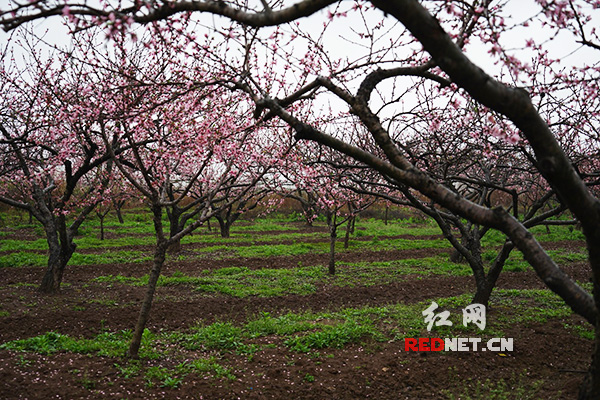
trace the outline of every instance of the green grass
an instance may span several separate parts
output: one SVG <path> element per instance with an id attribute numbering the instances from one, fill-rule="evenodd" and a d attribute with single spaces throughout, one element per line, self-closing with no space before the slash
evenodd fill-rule
<path id="1" fill-rule="evenodd" d="M 48 250 L 48 245 L 46 239 L 39 239 L 30 241 L 9 239 L 3 239 L 0 243 L 0 251 L 10 251 L 33 250 Z"/>
<path id="2" fill-rule="evenodd" d="M 446 254 L 433 257 L 374 262 L 338 263 L 336 275 L 328 276 L 326 267 L 321 265 L 315 266 L 288 268 L 265 268 L 253 270 L 245 267 L 229 267 L 211 271 L 206 270 L 197 276 L 189 276 L 177 271 L 169 276 L 163 275 L 159 278 L 158 286 L 181 285 L 189 285 L 198 291 L 239 297 L 257 296 L 268 297 L 295 294 L 305 295 L 315 293 L 320 284 L 343 287 L 355 287 L 391 284 L 416 276 L 444 275 L 449 276 L 471 276 L 472 272 L 467 264 L 450 263 Z M 148 274 L 141 277 L 131 277 L 119 275 L 108 275 L 95 278 L 95 282 L 116 283 L 143 287 L 148 281 Z M 506 269 L 515 271 L 517 267 L 529 268 L 527 263 L 518 259 L 521 253 L 515 253 L 515 259 L 508 259 Z"/>
<path id="3" fill-rule="evenodd" d="M 360 323 L 354 320 L 349 320 L 339 324 L 322 326 L 321 330 L 299 336 L 295 336 L 285 341 L 285 344 L 292 350 L 307 353 L 315 349 L 332 348 L 341 348 L 348 344 L 361 342 L 363 338 L 367 337 L 380 338 L 381 334 L 372 324 L 364 323 Z"/>
<path id="4" fill-rule="evenodd" d="M 325 266 L 314 266 L 276 269 L 266 268 L 252 270 L 245 267 L 230 267 L 205 272 L 198 276 L 189 276 L 177 271 L 169 276 L 162 275 L 159 279 L 158 286 L 181 285 L 189 285 L 202 292 L 223 294 L 236 297 L 260 296 L 265 297 L 297 294 L 301 295 L 315 293 L 319 284 L 338 286 L 367 286 L 387 284 L 400 281 L 410 274 L 423 276 L 433 274 L 457 276 L 468 276 L 472 273 L 467 265 L 448 262 L 446 255 L 419 259 L 408 259 L 382 262 L 338 263 L 336 276 L 329 276 Z M 148 281 L 148 274 L 138 278 L 119 275 L 108 275 L 95 278 L 96 282 L 125 284 L 135 286 L 145 286 Z"/>
<path id="5" fill-rule="evenodd" d="M 136 360 L 132 359 L 122 364 L 118 363 L 114 364 L 122 378 L 127 379 L 137 376 L 140 374 L 142 368 L 140 360 Z"/>
<path id="6" fill-rule="evenodd" d="M 33 352 L 41 354 L 48 355 L 60 352 L 67 352 L 85 354 L 93 354 L 98 356 L 117 357 L 121 357 L 125 355 L 128 348 L 131 337 L 131 331 L 121 331 L 112 333 L 106 332 L 99 334 L 94 339 L 75 338 L 55 332 L 48 332 L 39 336 L 8 342 L 0 345 L 0 349 Z M 140 356 L 146 358 L 155 359 L 160 357 L 159 353 L 155 352 L 150 344 L 154 339 L 154 335 L 147 330 L 143 334 L 141 346 L 145 348 L 141 350 Z"/>
<path id="7" fill-rule="evenodd" d="M 171 368 L 163 367 L 158 365 L 145 367 L 141 364 L 140 360 L 129 360 L 124 363 L 116 363 L 114 364 L 122 378 L 129 379 L 143 375 L 146 387 L 152 387 L 156 386 L 173 389 L 178 388 L 188 374 L 194 374 L 202 377 L 209 376 L 216 378 L 236 379 L 229 368 L 225 367 L 218 363 L 216 357 L 212 356 L 185 360 Z"/>
<path id="8" fill-rule="evenodd" d="M 403 239 L 399 238 L 389 239 L 390 238 L 380 239 L 378 237 L 374 237 L 371 241 L 363 242 L 364 241 L 357 242 L 353 242 L 352 248 L 359 250 L 373 250 L 377 251 L 388 250 L 410 250 L 417 249 L 440 248 L 451 248 L 451 244 L 444 239 Z"/>
<path id="9" fill-rule="evenodd" d="M 234 325 L 228 322 L 216 322 L 216 323 L 203 327 L 197 327 L 194 333 L 186 335 L 183 343 L 183 347 L 189 350 L 207 349 L 211 350 L 215 349 L 226 350 L 234 349 L 240 347 L 242 343 L 242 328 L 234 326 Z"/>
<path id="10" fill-rule="evenodd" d="M 273 335 L 284 336 L 315 329 L 317 325 L 316 319 L 318 318 L 315 314 L 309 313 L 288 313 L 275 317 L 266 312 L 257 318 L 249 321 L 245 327 L 246 335 L 251 338 Z"/>
<path id="11" fill-rule="evenodd" d="M 140 357 L 147 359 L 160 359 L 165 354 L 154 349 L 161 347 L 168 347 L 172 349 L 176 346 L 185 351 L 233 351 L 246 354 L 257 351 L 257 347 L 247 342 L 251 339 L 272 335 L 282 336 L 287 347 L 294 351 L 307 352 L 312 349 L 331 347 L 341 347 L 346 344 L 357 342 L 367 336 L 377 337 L 381 336 L 372 322 L 359 313 L 338 312 L 317 314 L 308 313 L 296 314 L 291 313 L 276 318 L 266 314 L 248 322 L 245 326 L 236 326 L 229 322 L 218 322 L 204 326 L 196 326 L 189 333 L 175 332 L 153 334 L 146 329 L 143 339 Z M 8 342 L 0 345 L 0 349 L 17 351 L 32 352 L 47 355 L 63 352 L 67 352 L 119 358 L 125 354 L 132 334 L 128 331 L 113 333 L 105 332 L 92 339 L 75 338 L 51 331 L 36 337 Z M 121 367 L 123 375 L 129 376 L 137 373 L 137 367 Z M 304 335 L 297 336 L 301 332 L 309 332 Z"/>
<path id="12" fill-rule="evenodd" d="M 463 327 L 461 310 L 472 298 L 472 293 L 409 304 L 395 304 L 312 312 L 261 313 L 241 323 L 226 321 L 182 327 L 180 331 L 158 332 L 145 331 L 139 361 L 122 362 L 122 357 L 128 348 L 131 331 L 104 332 L 92 338 L 77 338 L 55 332 L 0 344 L 0 349 L 49 355 L 65 352 L 115 358 L 115 368 L 124 379 L 141 378 L 147 387 L 177 388 L 192 374 L 220 379 L 235 379 L 234 371 L 222 364 L 222 359 L 232 352 L 249 358 L 270 346 L 294 353 L 320 354 L 320 350 L 374 342 L 401 341 L 407 337 L 505 337 L 504 333 L 515 326 L 525 326 L 568 317 L 572 312 L 559 297 L 548 290 L 517 290 L 495 289 L 490 302 L 493 312 L 489 314 L 486 329 L 482 332 L 475 326 Z M 159 278 L 158 286 L 185 285 L 198 292 L 239 297 L 257 296 L 268 297 L 293 294 L 306 295 L 317 292 L 321 286 L 360 286 L 383 285 L 432 275 L 471 276 L 469 265 L 451 263 L 445 254 L 425 258 L 375 262 L 338 263 L 336 276 L 330 277 L 324 265 L 255 269 L 232 267 L 200 272 L 195 277 L 178 272 Z M 266 219 L 238 226 L 231 239 L 223 239 L 217 234 L 196 234 L 185 239 L 183 243 L 202 243 L 210 246 L 195 249 L 196 255 L 182 257 L 258 257 L 324 254 L 328 251 L 327 233 L 294 233 L 295 227 L 283 220 Z M 153 244 L 152 227 L 144 219 L 146 214 L 126 216 L 127 223 L 122 227 L 112 222 L 115 232 L 148 234 L 143 237 L 132 236 L 100 241 L 96 237 L 97 223 L 88 222 L 77 240 L 80 248 L 106 247 L 110 250 L 100 254 L 75 254 L 70 265 L 145 262 L 152 260 L 147 251 L 124 251 L 117 247 L 138 244 Z M 386 226 L 379 220 L 358 221 L 356 236 L 366 240 L 351 240 L 351 251 L 439 248 L 450 248 L 444 239 L 431 240 L 390 238 L 399 235 L 439 235 L 438 227 L 428 222 L 415 227 L 413 221 L 395 221 Z M 534 398 L 538 383 L 527 386 L 518 379 L 483 381 L 473 379 L 463 386 L 445 394 L 448 398 L 477 399 Z M 3 240 L 0 249 L 13 252 L 0 256 L 0 266 L 46 265 L 46 255 L 30 252 L 45 249 L 45 239 L 26 242 Z M 433 300 L 437 301 L 441 310 L 450 310 L 452 327 L 435 327 L 427 333 L 422 313 Z M 579 231 L 570 232 L 567 227 L 552 227 L 549 235 L 544 227 L 534 228 L 539 241 L 580 239 Z M 559 264 L 588 260 L 584 247 L 575 253 L 562 249 L 548 251 Z M 142 286 L 147 284 L 148 277 L 111 276 L 99 276 L 94 282 Z M 489 248 L 504 243 L 503 235 L 492 232 L 485 240 L 484 260 L 491 262 L 498 250 Z M 569 322 L 564 325 L 569 333 L 592 340 L 594 334 L 591 326 Z M 504 270 L 521 271 L 530 268 L 519 251 L 514 251 Z M 111 298 L 97 298 L 89 301 L 108 307 L 120 306 Z M 271 230 L 286 230 L 282 235 L 252 234 Z M 270 245 L 265 242 L 289 239 L 297 243 Z M 95 384 L 83 375 L 80 383 L 86 387 Z M 316 379 L 303 371 L 304 380 L 309 383 Z M 307 238 L 323 240 L 318 243 L 302 243 Z M 0 317 L 9 315 L 0 306 Z M 243 246 L 229 246 L 241 242 L 252 244 Z M 28 225 L 26 229 L 38 229 Z"/>
<path id="13" fill-rule="evenodd" d="M 329 243 L 326 233 L 303 233 L 293 232 L 275 235 L 254 235 L 242 232 L 226 239 L 214 234 L 196 234 L 183 238 L 182 244 L 198 243 L 207 244 L 209 246 L 193 249 L 200 257 L 208 253 L 215 253 L 222 257 L 259 257 L 303 255 L 310 253 L 326 254 L 329 250 Z M 86 254 L 75 251 L 69 265 L 86 265 L 116 263 L 137 263 L 152 260 L 147 251 L 129 250 L 118 250 L 119 247 L 140 246 L 152 246 L 156 240 L 151 233 L 147 236 L 130 236 L 100 240 L 91 231 L 75 240 L 80 250 L 101 248 L 110 250 L 102 253 Z M 0 246 L 0 250 L 13 252 L 0 256 L 0 267 L 43 266 L 48 262 L 46 254 L 32 253 L 33 250 L 47 250 L 47 241 L 42 239 L 31 241 L 4 240 Z M 371 241 L 351 241 L 350 251 L 373 250 L 393 250 L 428 248 L 446 248 L 450 245 L 442 239 L 431 240 L 405 239 L 381 239 L 376 236 Z M 290 240 L 297 242 L 290 244 L 265 244 L 273 241 Z M 321 243 L 303 242 L 304 239 L 322 239 Z M 338 241 L 336 247 L 338 252 L 344 251 L 342 242 Z M 268 225 L 258 223 L 249 227 L 263 228 Z M 239 246 L 230 246 L 231 243 L 243 244 Z"/>
<path id="14" fill-rule="evenodd" d="M 588 261 L 588 256 L 587 251 L 583 245 L 579 251 L 575 252 L 566 249 L 546 250 L 547 254 L 558 264 L 565 264 L 580 261 Z M 515 272 L 520 272 L 532 269 L 528 262 L 524 260 L 523 255 L 519 250 L 513 250 L 510 255 L 509 259 L 505 262 L 504 271 Z M 482 256 L 483 260 L 489 263 L 493 262 L 498 253 L 497 248 L 483 251 Z"/>
<path id="15" fill-rule="evenodd" d="M 586 326 L 578 325 L 573 325 L 566 323 L 564 325 L 566 329 L 583 338 L 591 341 L 594 340 L 595 336 L 594 330 L 592 326 L 590 325 L 584 325 Z"/>
<path id="16" fill-rule="evenodd" d="M 201 276 L 189 276 L 176 272 L 170 276 L 160 276 L 157 286 L 179 285 L 183 284 L 194 286 L 195 290 L 203 292 L 224 294 L 236 297 L 259 296 L 265 297 L 292 294 L 310 294 L 316 292 L 316 284 L 326 275 L 323 267 L 302 267 L 290 269 L 263 269 L 253 270 L 243 267 L 230 267 L 206 272 Z M 145 286 L 148 281 L 148 274 L 139 278 L 109 275 L 95 278 L 96 282 L 118 283 L 136 286 Z"/>
<path id="17" fill-rule="evenodd" d="M 121 250 L 119 251 L 114 251 L 97 254 L 88 254 L 74 253 L 68 265 L 92 265 L 101 264 L 134 263 L 147 262 L 152 260 L 152 254 L 150 254 L 146 251 Z"/>
<path id="18" fill-rule="evenodd" d="M 552 241 L 575 240 L 583 240 L 585 239 L 582 232 L 578 230 L 573 230 L 568 226 L 551 226 L 550 228 L 551 232 L 548 234 L 544 226 L 537 226 L 530 229 L 530 230 L 539 242 L 545 242 Z M 482 247 L 497 246 L 501 246 L 504 242 L 506 236 L 502 233 L 498 231 L 490 229 L 486 234 L 482 240 Z"/>
<path id="19" fill-rule="evenodd" d="M 230 238 L 223 238 L 217 233 L 208 233 L 201 231 L 197 231 L 193 234 L 185 237 L 181 240 L 181 244 L 189 244 L 193 243 L 210 244 L 251 243 L 269 242 L 275 240 L 297 240 L 317 238 L 326 238 L 326 233 L 308 233 L 294 232 L 275 234 L 265 234 L 258 235 L 248 232 L 236 233 L 232 233 Z M 136 245 L 153 245 L 156 240 L 153 231 L 149 231 L 147 236 L 127 236 L 102 240 L 95 236 L 86 236 L 75 239 L 80 249 L 85 249 L 115 247 L 122 247 Z"/>
<path id="20" fill-rule="evenodd" d="M 342 286 L 346 285 L 353 286 L 366 286 L 378 284 L 383 284 L 401 281 L 408 275 L 418 275 L 425 276 L 432 275 L 469 276 L 472 274 L 470 267 L 466 264 L 461 264 L 450 262 L 447 255 L 438 255 L 440 256 L 412 259 L 405 259 L 389 261 L 344 263 L 339 263 L 335 280 L 338 285 Z"/>
<path id="21" fill-rule="evenodd" d="M 358 220 L 355 226 L 355 233 L 356 237 L 369 236 L 387 236 L 410 235 L 418 236 L 427 235 L 441 235 L 442 232 L 435 222 L 427 220 L 428 221 L 420 221 L 417 223 L 411 219 L 403 220 L 396 220 L 390 221 L 386 226 L 382 220 L 369 219 L 367 220 Z"/>
<path id="22" fill-rule="evenodd" d="M 150 388 L 156 385 L 157 380 L 160 387 L 175 389 L 182 383 L 184 377 L 183 374 L 177 373 L 179 371 L 173 371 L 165 367 L 156 366 L 152 366 L 147 369 L 145 374 L 145 378 L 146 386 Z"/>
<path id="23" fill-rule="evenodd" d="M 329 244 L 326 242 L 321 242 L 319 243 L 296 243 L 287 245 L 285 244 L 278 244 L 247 246 L 243 246 L 230 248 L 234 256 L 241 257 L 261 257 L 284 256 L 304 255 L 310 253 L 327 253 Z"/>
<path id="24" fill-rule="evenodd" d="M 48 256 L 45 254 L 41 254 L 26 252 L 22 252 L 11 253 L 3 255 L 0 255 L 0 268 L 13 267 L 19 267 L 34 266 L 39 267 L 47 265 L 48 261 Z"/>
<path id="25" fill-rule="evenodd" d="M 312 242 L 302 242 L 290 244 L 258 244 L 251 246 L 230 246 L 222 244 L 193 250 L 198 253 L 208 253 L 223 252 L 220 257 L 246 257 L 250 258 L 259 257 L 288 256 L 295 256 L 307 254 L 325 254 L 329 252 L 329 241 L 325 241 L 316 243 Z M 367 250 L 374 251 L 397 250 L 425 249 L 428 248 L 450 248 L 451 246 L 448 242 L 442 239 L 421 240 L 419 239 L 380 239 L 376 237 L 369 241 L 352 241 L 348 250 L 343 249 L 343 244 L 339 239 L 336 243 L 336 252 L 351 251 L 362 251 Z"/>
<path id="26" fill-rule="evenodd" d="M 328 234 L 324 232 L 314 232 L 310 233 L 296 232 L 280 233 L 276 235 L 258 235 L 251 233 L 275 230 L 297 230 L 296 226 L 283 225 L 265 220 L 256 220 L 252 225 L 241 226 L 236 230 L 240 233 L 232 233 L 231 238 L 223 238 L 216 233 L 197 232 L 182 239 L 182 243 L 222 244 L 253 242 L 253 243 L 270 242 L 276 240 L 292 240 L 301 241 L 305 239 L 323 239 L 324 242 L 322 246 L 325 252 L 328 248 Z M 80 229 L 80 234 L 75 240 L 79 249 L 87 249 L 151 245 L 155 243 L 154 231 L 148 228 L 151 224 L 136 224 L 132 226 L 128 225 L 114 229 L 106 228 L 106 232 L 121 233 L 125 235 L 135 233 L 143 233 L 147 236 L 126 236 L 101 240 L 95 228 L 88 227 Z M 425 235 L 440 234 L 439 229 L 432 227 L 397 226 L 391 225 L 386 226 L 375 221 L 363 224 L 366 230 L 357 230 L 355 237 L 372 236 L 385 236 L 405 234 L 417 235 Z M 0 251 L 17 251 L 48 250 L 47 241 L 43 238 L 35 240 L 19 240 L 5 239 L 0 244 Z M 393 247 L 400 244 L 400 248 L 414 248 L 407 244 L 413 240 L 400 240 L 396 243 L 392 243 Z M 257 257 L 267 253 L 263 250 L 259 250 Z M 374 241 L 379 242 L 380 238 Z"/>
<path id="27" fill-rule="evenodd" d="M 544 323 L 553 318 L 563 318 L 572 314 L 572 311 L 559 296 L 547 289 L 495 289 L 490 299 L 490 303 L 503 310 L 504 312 L 500 314 L 499 320 L 507 325 L 514 324 Z"/>
<path id="28" fill-rule="evenodd" d="M 258 351 L 257 347 L 248 342 L 261 337 L 278 337 L 281 344 L 296 352 L 308 352 L 316 349 L 329 348 L 338 348 L 350 343 L 356 343 L 368 337 L 379 339 L 384 338 L 373 321 L 360 312 L 339 311 L 314 314 L 310 312 L 298 313 L 289 313 L 278 316 L 273 316 L 268 313 L 264 313 L 256 318 L 249 320 L 244 326 L 237 326 L 229 322 L 218 322 L 204 326 L 197 326 L 193 328 L 191 333 L 172 333 L 170 338 L 183 346 L 187 350 L 209 350 L 232 351 L 239 353 L 246 354 Z"/>
<path id="29" fill-rule="evenodd" d="M 201 358 L 179 364 L 177 368 L 182 371 L 185 371 L 189 373 L 195 373 L 202 376 L 209 374 L 217 378 L 235 379 L 235 377 L 232 373 L 230 368 L 227 368 L 218 363 L 216 357 L 210 357 L 206 358 Z"/>
<path id="30" fill-rule="evenodd" d="M 364 339 L 385 340 L 400 340 L 404 338 L 426 335 L 426 326 L 422 312 L 435 300 L 439 306 L 438 313 L 445 309 L 451 312 L 449 320 L 453 322 L 453 327 L 433 327 L 431 334 L 448 336 L 469 334 L 503 336 L 503 330 L 515 325 L 527 325 L 533 323 L 544 323 L 551 319 L 562 318 L 572 314 L 571 310 L 554 294 L 547 289 L 526 290 L 496 290 L 491 300 L 494 310 L 503 310 L 488 316 L 486 329 L 482 332 L 475 325 L 463 326 L 461 309 L 470 303 L 471 294 L 434 299 L 413 304 L 398 304 L 375 307 L 346 308 L 334 311 L 287 313 L 276 316 L 263 312 L 240 326 L 229 322 L 217 322 L 207 325 L 196 325 L 188 331 L 153 333 L 145 330 L 142 347 L 142 357 L 153 359 L 163 355 L 154 348 L 178 346 L 188 351 L 234 351 L 244 353 L 254 351 L 250 341 L 266 336 L 280 338 L 280 343 L 294 351 L 304 352 L 317 349 L 342 347 L 349 343 L 356 343 Z M 113 357 L 120 357 L 125 353 L 131 334 L 128 330 L 114 333 L 105 332 L 92 339 L 78 339 L 52 332 L 32 338 L 8 342 L 0 346 L 3 349 L 34 352 L 42 354 L 51 354 L 62 351 Z M 590 331 L 587 325 L 568 325 L 568 329 Z"/>
<path id="31" fill-rule="evenodd" d="M 68 266 L 127 263 L 138 263 L 152 261 L 152 255 L 145 251 L 123 250 L 112 251 L 96 254 L 84 254 L 75 252 L 69 262 Z M 18 252 L 4 255 L 0 255 L 0 268 L 5 267 L 20 267 L 29 266 L 42 267 L 47 265 L 49 257 L 45 254 L 41 254 L 26 252 Z"/>

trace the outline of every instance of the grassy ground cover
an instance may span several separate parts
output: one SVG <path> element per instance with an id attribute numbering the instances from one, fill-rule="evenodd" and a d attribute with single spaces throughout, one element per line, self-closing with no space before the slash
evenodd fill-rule
<path id="1" fill-rule="evenodd" d="M 200 393 L 207 398 L 283 398 L 291 395 L 302 398 L 432 398 L 461 399 L 563 398 L 576 389 L 576 377 L 563 375 L 586 362 L 593 329 L 541 285 L 518 251 L 514 251 L 492 296 L 485 330 L 462 324 L 462 310 L 470 301 L 473 289 L 469 266 L 448 261 L 449 247 L 433 224 L 397 220 L 387 225 L 375 220 L 360 220 L 347 250 L 339 243 L 338 253 L 353 258 L 339 261 L 336 276 L 329 276 L 325 265 L 329 239 L 322 223 L 308 231 L 299 223 L 281 218 L 242 222 L 228 239 L 204 231 L 187 239 L 182 254 L 170 256 L 158 288 L 154 323 L 145 331 L 139 360 L 124 359 L 151 258 L 151 248 L 134 248 L 152 245 L 151 228 L 135 213 L 127 216 L 123 227 L 110 220 L 108 232 L 119 234 L 99 242 L 97 225 L 93 220 L 82 230 L 78 249 L 105 249 L 101 252 L 75 253 L 62 294 L 47 299 L 35 292 L 38 277 L 31 267 L 45 265 L 45 241 L 32 225 L 3 226 L 0 247 L 0 358 L 2 379 L 0 390 L 6 398 L 48 398 L 57 395 L 68 398 L 196 398 Z M 426 355 L 404 351 L 404 339 L 415 337 L 515 337 L 516 351 L 510 354 L 440 352 Z M 552 246 L 549 252 L 560 265 L 586 283 L 585 274 L 580 265 L 587 259 L 578 231 L 553 226 L 549 235 L 543 227 L 537 231 L 538 238 Z M 428 333 L 422 312 L 434 301 L 451 315 L 452 327 L 435 327 Z M 491 261 L 503 238 L 495 232 L 484 240 L 484 259 Z M 60 377 L 61 386 L 46 377 Z M 554 350 L 540 359 L 545 347 Z M 442 294 L 451 287 L 456 295 Z M 209 268 L 211 259 L 219 266 Z"/>

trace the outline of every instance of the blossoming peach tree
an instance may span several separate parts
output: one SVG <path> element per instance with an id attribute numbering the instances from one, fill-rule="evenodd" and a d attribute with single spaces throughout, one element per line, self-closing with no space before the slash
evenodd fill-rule
<path id="1" fill-rule="evenodd" d="M 281 182 L 277 191 L 284 198 L 290 198 L 299 201 L 305 211 L 307 220 L 311 221 L 319 216 L 323 216 L 327 224 L 330 241 L 330 247 L 328 265 L 328 272 L 333 276 L 336 272 L 335 249 L 339 228 L 346 223 L 346 233 L 344 245 L 347 249 L 350 232 L 357 216 L 371 206 L 375 202 L 375 197 L 369 194 L 359 193 L 346 185 L 355 166 L 352 160 L 319 144 L 310 143 L 305 146 L 295 148 L 288 156 L 283 164 L 278 166 L 280 173 Z"/>
<path id="2" fill-rule="evenodd" d="M 216 217 L 233 205 L 245 201 L 273 166 L 282 161 L 289 148 L 286 140 L 272 140 L 271 136 L 280 133 L 277 127 L 264 128 L 256 125 L 246 103 L 237 94 L 219 85 L 220 71 L 187 64 L 179 65 L 176 58 L 166 57 L 164 53 L 152 53 L 151 57 L 156 57 L 156 63 L 148 63 L 148 55 L 142 58 L 132 58 L 130 49 L 118 53 L 124 56 L 107 71 L 119 71 L 112 84 L 118 87 L 111 111 L 100 116 L 98 125 L 104 148 L 117 169 L 149 207 L 152 214 L 156 241 L 148 285 L 128 353 L 129 357 L 136 357 L 150 312 L 156 286 L 169 249 L 212 217 Z M 163 224 L 163 215 L 166 211 L 170 219 L 170 233 L 166 233 Z M 158 59 L 171 63 L 157 70 Z M 191 207 L 181 206 L 188 200 Z"/>
<path id="3" fill-rule="evenodd" d="M 49 293 L 59 290 L 64 270 L 76 248 L 74 239 L 80 226 L 97 205 L 107 199 L 106 190 L 112 179 L 113 169 L 104 164 L 111 158 L 102 149 L 102 141 L 93 128 L 99 114 L 88 106 L 98 94 L 95 87 L 85 77 L 81 65 L 64 68 L 73 61 L 68 55 L 60 54 L 53 59 L 44 61 L 32 46 L 27 67 L 17 66 L 17 62 L 10 52 L 4 52 L 0 83 L 3 91 L 0 122 L 0 201 L 11 206 L 26 210 L 42 224 L 49 249 L 47 268 L 40 285 L 40 290 Z"/>

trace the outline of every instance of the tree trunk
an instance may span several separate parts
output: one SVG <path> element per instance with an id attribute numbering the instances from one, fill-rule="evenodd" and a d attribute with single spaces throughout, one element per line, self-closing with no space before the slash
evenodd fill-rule
<path id="1" fill-rule="evenodd" d="M 138 358 L 139 349 L 141 345 L 142 336 L 148 319 L 150 314 L 153 298 L 156 289 L 156 285 L 161 272 L 161 270 L 165 260 L 166 251 L 166 247 L 165 243 L 158 243 L 154 253 L 153 266 L 150 275 L 145 296 L 138 318 L 133 336 L 131 340 L 127 356 L 130 358 Z"/>
<path id="2" fill-rule="evenodd" d="M 224 238 L 229 238 L 230 236 L 230 229 L 231 225 L 227 219 L 219 216 L 217 216 L 219 215 L 215 216 L 219 224 L 221 237 Z"/>
<path id="3" fill-rule="evenodd" d="M 62 257 L 58 256 L 50 256 L 48 262 L 48 267 L 44 275 L 40 286 L 38 290 L 43 293 L 51 294 L 59 291 L 63 273 L 65 266 L 62 261 Z"/>
<path id="4" fill-rule="evenodd" d="M 336 270 L 335 265 L 335 244 L 337 236 L 336 215 L 334 215 L 333 218 L 328 218 L 330 235 L 330 247 L 328 271 L 330 275 L 335 275 Z"/>
<path id="5" fill-rule="evenodd" d="M 120 224 L 124 224 L 124 220 L 122 215 L 121 210 L 122 205 L 118 204 L 116 204 L 115 207 L 116 214 L 119 222 Z"/>
<path id="6" fill-rule="evenodd" d="M 312 208 L 309 203 L 305 203 L 304 201 L 299 201 L 301 206 L 303 215 L 305 219 L 307 228 L 308 227 L 312 227 L 313 225 L 313 213 L 314 215 Z"/>
<path id="7" fill-rule="evenodd" d="M 65 267 L 70 259 L 75 250 L 76 246 L 66 232 L 61 233 L 62 244 L 54 222 L 54 221 L 45 226 L 46 235 L 49 248 L 47 269 L 42 279 L 40 286 L 38 290 L 43 293 L 55 293 L 59 291 Z"/>
<path id="8" fill-rule="evenodd" d="M 179 240 L 175 240 L 168 246 L 167 251 L 170 254 L 175 254 L 180 252 L 181 250 L 181 241 Z"/>
<path id="9" fill-rule="evenodd" d="M 179 233 L 183 228 L 181 221 L 181 217 L 182 213 L 177 207 L 178 206 L 173 206 L 167 213 L 169 221 L 169 237 L 172 237 Z M 171 242 L 167 249 L 168 254 L 172 254 L 177 253 L 181 251 L 181 245 L 180 240 L 176 240 Z"/>
<path id="10" fill-rule="evenodd" d="M 458 250 L 454 249 L 451 254 L 449 260 L 454 263 L 461 263 L 464 261 L 464 257 L 463 256 Z"/>
<path id="11" fill-rule="evenodd" d="M 463 263 L 465 260 L 464 256 L 456 249 L 454 249 L 449 258 L 451 262 L 456 263 Z M 469 239 L 467 236 L 463 236 L 462 238 L 461 236 L 461 244 L 466 247 L 469 248 Z"/>
<path id="12" fill-rule="evenodd" d="M 74 251 L 76 245 L 72 244 L 72 250 L 65 254 L 59 249 L 58 254 L 49 254 L 48 266 L 38 290 L 43 293 L 55 293 L 59 291 L 63 276 L 64 270 Z"/>
<path id="13" fill-rule="evenodd" d="M 388 226 L 388 220 L 389 206 L 386 206 L 385 210 L 384 219 L 384 225 Z"/>
<path id="14" fill-rule="evenodd" d="M 221 227 L 221 237 L 224 238 L 229 238 L 230 236 L 230 225 L 227 223 L 226 223 L 222 226 Z"/>
<path id="15" fill-rule="evenodd" d="M 308 227 L 312 227 L 314 222 L 313 215 L 309 213 L 305 212 L 303 213 L 305 218 L 306 223 L 305 226 Z"/>
<path id="16" fill-rule="evenodd" d="M 578 400 L 596 400 L 600 399 L 600 323 L 597 322 L 595 328 L 594 348 L 592 354 L 592 361 L 579 391 Z M 596 301 L 597 307 L 600 307 L 599 301 Z M 600 321 L 600 316 L 599 314 L 596 321 Z"/>
<path id="17" fill-rule="evenodd" d="M 471 303 L 477 303 L 485 305 L 487 307 L 489 303 L 489 299 L 499 276 L 514 246 L 511 242 L 506 242 L 498 254 L 493 264 L 490 268 L 486 277 L 480 282 L 476 282 L 477 289 Z"/>
<path id="18" fill-rule="evenodd" d="M 349 245 L 349 241 L 350 235 L 351 234 L 354 222 L 354 217 L 353 217 L 349 219 L 347 223 L 344 241 L 344 249 L 348 249 Z"/>
<path id="19" fill-rule="evenodd" d="M 596 308 L 596 318 L 594 344 L 591 363 L 584 381 L 580 389 L 579 399 L 582 400 L 600 399 L 600 268 L 598 268 L 600 260 L 600 233 L 596 233 L 596 239 L 589 232 L 583 231 L 586 235 L 589 256 L 592 267 L 592 276 L 594 301 Z"/>

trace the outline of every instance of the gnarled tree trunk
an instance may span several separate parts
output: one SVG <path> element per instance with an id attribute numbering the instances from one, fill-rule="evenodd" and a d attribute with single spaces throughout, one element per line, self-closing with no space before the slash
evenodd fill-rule
<path id="1" fill-rule="evenodd" d="M 230 236 L 230 232 L 231 224 L 226 219 L 222 218 L 217 215 L 216 218 L 219 223 L 220 230 L 220 234 L 222 238 L 229 238 Z"/>
<path id="2" fill-rule="evenodd" d="M 40 285 L 39 291 L 45 293 L 56 293 L 60 288 L 64 271 L 76 248 L 76 244 L 73 242 L 72 233 L 67 229 L 64 215 L 56 219 L 50 216 L 42 221 L 46 235 L 47 242 L 49 247 L 48 260 L 47 268 Z"/>

